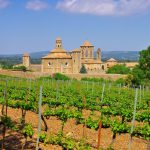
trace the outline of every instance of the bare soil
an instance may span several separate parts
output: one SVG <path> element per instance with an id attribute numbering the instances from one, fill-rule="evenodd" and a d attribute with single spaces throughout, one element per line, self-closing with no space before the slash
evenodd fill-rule
<path id="1" fill-rule="evenodd" d="M 24 142 L 24 138 L 22 134 L 20 133 L 9 130 L 7 130 L 5 141 L 6 143 L 6 150 L 19 150 L 21 149 Z M 76 125 L 75 120 L 73 119 L 69 119 L 65 125 L 64 130 L 64 135 L 68 135 L 73 137 L 74 139 L 79 140 L 83 137 L 83 126 L 82 124 Z M 30 111 L 28 111 L 26 115 L 26 123 L 31 123 L 34 129 L 34 133 L 35 133 L 32 139 L 28 139 L 28 141 L 25 148 L 28 150 L 35 150 L 36 141 L 37 135 L 38 119 L 38 115 Z M 122 135 L 117 135 L 116 139 L 112 147 L 116 150 L 126 150 L 128 149 L 129 139 L 130 138 L 129 134 L 120 134 Z M 90 144 L 93 148 L 91 149 L 96 150 L 98 135 L 98 131 L 84 127 L 84 136 L 86 138 L 86 142 Z M 58 132 L 61 128 L 61 120 L 55 117 L 50 117 L 49 119 L 45 119 L 47 123 L 48 127 L 48 134 L 53 134 L 51 133 L 57 134 Z M 106 129 L 102 129 L 101 132 L 101 148 L 106 149 L 107 149 L 112 141 L 112 133 L 110 128 Z M 147 145 L 148 141 L 135 137 L 133 137 L 131 148 L 131 150 L 147 150 Z M 19 109 L 8 108 L 8 117 L 9 115 L 13 121 L 19 122 L 21 117 L 21 110 Z M 43 150 L 62 150 L 61 146 L 55 145 L 51 145 L 49 144 L 45 145 L 42 143 L 40 143 L 40 148 Z M 84 110 L 83 113 L 86 118 L 90 115 L 90 111 L 88 111 Z M 2 128 L 0 128 L 0 143 L 2 140 Z M 99 115 L 99 112 L 95 112 L 95 114 Z M 42 129 L 44 129 L 44 126 L 42 122 Z M 0 107 L 0 113 L 1 111 L 1 105 Z"/>

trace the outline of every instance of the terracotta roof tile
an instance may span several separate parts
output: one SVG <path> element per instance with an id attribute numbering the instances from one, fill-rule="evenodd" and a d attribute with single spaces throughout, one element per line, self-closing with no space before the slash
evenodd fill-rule
<path id="1" fill-rule="evenodd" d="M 59 52 L 61 53 L 56 52 L 58 53 L 53 53 L 55 52 L 51 53 L 46 56 L 42 57 L 42 59 L 55 58 L 64 58 L 67 59 L 65 58 L 71 59 L 71 55 L 63 52 L 64 53 Z"/>

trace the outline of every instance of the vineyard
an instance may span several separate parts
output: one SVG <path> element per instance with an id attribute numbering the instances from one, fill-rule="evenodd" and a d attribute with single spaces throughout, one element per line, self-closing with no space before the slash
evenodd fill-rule
<path id="1" fill-rule="evenodd" d="M 33 80 L 29 79 L 11 78 L 1 77 L 0 82 L 0 111 L 1 109 L 0 118 L 0 145 L 2 149 L 11 150 L 25 149 L 60 150 L 97 150 L 95 149 L 104 150 L 123 150 L 127 149 L 138 150 L 145 150 L 150 148 L 150 96 L 149 87 L 140 86 L 138 87 L 132 88 L 112 82 L 94 82 L 84 81 L 68 80 L 68 81 L 48 79 L 46 78 Z"/>

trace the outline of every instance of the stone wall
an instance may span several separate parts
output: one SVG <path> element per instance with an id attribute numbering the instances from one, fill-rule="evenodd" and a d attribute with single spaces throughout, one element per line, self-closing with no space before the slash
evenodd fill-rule
<path id="1" fill-rule="evenodd" d="M 65 74 L 71 78 L 74 78 L 80 80 L 80 79 L 85 77 L 90 78 L 101 78 L 109 80 L 114 80 L 114 81 L 120 78 L 126 78 L 127 75 L 115 74 L 108 74 L 102 73 L 104 74 Z"/>
<path id="2" fill-rule="evenodd" d="M 28 72 L 18 71 L 4 70 L 0 70 L 0 74 L 3 75 L 12 76 L 13 77 L 28 78 L 32 78 L 32 79 L 40 77 L 44 75 L 44 76 L 48 76 L 50 74 L 44 74 L 40 72 Z"/>
<path id="3" fill-rule="evenodd" d="M 42 65 L 40 64 L 31 64 L 29 68 L 31 71 L 40 72 L 42 71 Z"/>
<path id="4" fill-rule="evenodd" d="M 107 66 L 103 63 L 99 64 L 95 63 L 94 65 L 94 63 L 90 64 L 89 62 L 89 64 L 88 63 L 84 64 L 84 65 L 89 75 L 90 74 L 96 74 L 105 73 L 106 67 Z"/>
<path id="5" fill-rule="evenodd" d="M 42 63 L 43 67 L 42 72 L 54 73 L 58 72 L 63 73 L 72 73 L 72 59 L 45 59 L 41 61 L 43 62 Z"/>
<path id="6" fill-rule="evenodd" d="M 30 72 L 14 71 L 4 70 L 0 70 L 0 74 L 5 75 L 17 77 L 28 78 L 33 78 L 31 79 L 38 78 L 44 76 L 48 76 L 53 74 L 48 73 L 36 72 Z M 66 75 L 70 77 L 70 78 L 74 78 L 79 80 L 84 77 L 91 78 L 103 78 L 109 80 L 116 80 L 120 78 L 125 78 L 126 76 L 127 75 L 113 74 L 64 74 Z"/>

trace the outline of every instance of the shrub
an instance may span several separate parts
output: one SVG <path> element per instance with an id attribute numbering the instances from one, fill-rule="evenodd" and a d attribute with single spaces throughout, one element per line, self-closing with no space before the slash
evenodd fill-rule
<path id="1" fill-rule="evenodd" d="M 41 133 L 39 137 L 39 141 L 42 142 L 44 142 L 47 136 L 46 133 Z"/>
<path id="2" fill-rule="evenodd" d="M 83 64 L 80 70 L 80 73 L 85 74 L 87 73 L 87 71 L 84 65 Z"/>
<path id="3" fill-rule="evenodd" d="M 120 78 L 116 80 L 115 83 L 118 84 L 124 85 L 125 84 L 125 80 L 122 78 Z"/>
<path id="4" fill-rule="evenodd" d="M 25 137 L 30 137 L 31 139 L 34 133 L 34 131 L 31 125 L 30 124 L 26 124 L 22 131 L 22 132 Z"/>
<path id="5" fill-rule="evenodd" d="M 5 69 L 13 69 L 13 65 L 7 64 L 1 64 L 1 67 L 0 68 Z"/>
<path id="6" fill-rule="evenodd" d="M 71 79 L 67 76 L 60 73 L 55 73 L 53 76 L 54 79 L 57 80 L 66 80 L 64 81 L 69 80 Z"/>
<path id="7" fill-rule="evenodd" d="M 28 70 L 27 69 L 25 66 L 20 66 L 12 68 L 15 70 L 24 71 L 24 72 Z"/>
<path id="8" fill-rule="evenodd" d="M 107 73 L 110 74 L 129 74 L 130 73 L 130 69 L 124 65 L 116 65 L 112 67 L 107 70 Z"/>
<path id="9" fill-rule="evenodd" d="M 50 76 L 44 76 L 46 77 L 41 77 L 38 79 L 43 80 L 49 80 L 53 78 Z"/>
<path id="10" fill-rule="evenodd" d="M 89 78 L 85 77 L 80 79 L 83 81 L 87 81 L 96 82 L 101 82 L 106 81 L 102 78 Z"/>

